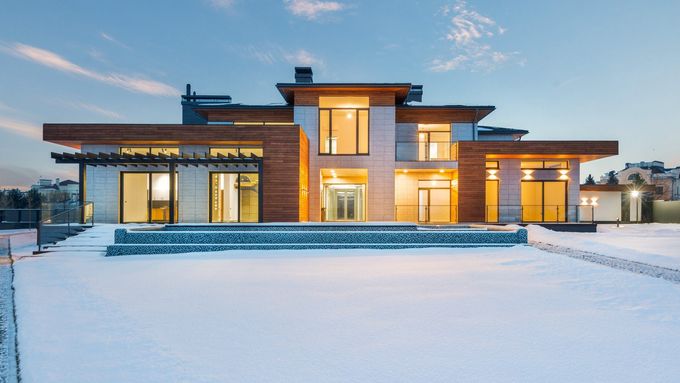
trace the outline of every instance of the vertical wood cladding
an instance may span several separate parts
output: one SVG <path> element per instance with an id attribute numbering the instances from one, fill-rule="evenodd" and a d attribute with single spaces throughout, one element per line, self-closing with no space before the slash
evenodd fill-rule
<path id="1" fill-rule="evenodd" d="M 45 124 L 43 130 L 44 140 L 77 148 L 82 144 L 139 144 L 162 145 L 215 145 L 243 143 L 262 143 L 264 151 L 263 170 L 263 219 L 266 222 L 297 222 L 300 218 L 300 171 L 305 165 L 302 161 L 302 150 L 307 150 L 307 139 L 299 126 L 243 126 L 209 125 L 153 124 Z"/>
<path id="2" fill-rule="evenodd" d="M 578 158 L 582 162 L 618 154 L 618 141 L 517 141 L 495 142 L 469 141 L 459 141 L 458 145 L 459 173 L 459 222 L 483 222 L 485 218 L 485 186 L 486 175 L 485 162 L 487 158 Z"/>

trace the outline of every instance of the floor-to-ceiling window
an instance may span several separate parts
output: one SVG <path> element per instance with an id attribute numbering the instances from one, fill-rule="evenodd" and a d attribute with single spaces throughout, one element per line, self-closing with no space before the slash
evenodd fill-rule
<path id="1" fill-rule="evenodd" d="M 232 173 L 216 172 L 210 174 L 210 222 L 259 222 L 260 218 L 259 199 L 259 175 L 256 173 Z"/>
<path id="2" fill-rule="evenodd" d="M 567 181 L 521 181 L 521 188 L 522 221 L 529 222 L 562 222 L 566 221 L 567 194 Z"/>
<path id="3" fill-rule="evenodd" d="M 427 161 L 452 160 L 451 155 L 451 128 L 450 124 L 418 124 L 418 161 Z"/>
<path id="4" fill-rule="evenodd" d="M 319 97 L 319 154 L 336 155 L 348 155 L 369 154 L 369 97 Z"/>
<path id="5" fill-rule="evenodd" d="M 125 223 L 150 222 L 169 222 L 170 194 L 170 175 L 165 172 L 121 172 L 121 222 Z M 175 195 L 175 211 L 177 211 L 177 192 Z M 174 189 L 177 190 L 177 176 Z"/>

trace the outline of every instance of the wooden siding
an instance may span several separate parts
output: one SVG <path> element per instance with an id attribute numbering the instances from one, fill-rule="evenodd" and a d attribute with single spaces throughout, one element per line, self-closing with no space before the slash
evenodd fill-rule
<path id="1" fill-rule="evenodd" d="M 459 108 L 453 106 L 449 108 L 435 107 L 430 108 L 426 107 L 418 107 L 402 106 L 396 108 L 396 123 L 421 123 L 423 124 L 438 123 L 473 122 L 477 122 L 489 114 L 494 109 L 481 109 Z"/>
<path id="2" fill-rule="evenodd" d="M 198 108 L 194 110 L 211 122 L 229 121 L 248 122 L 274 122 L 293 123 L 293 106 L 283 108 L 282 107 L 264 108 L 236 108 L 232 107 L 219 109 L 215 108 Z"/>
<path id="3" fill-rule="evenodd" d="M 300 189 L 301 151 L 307 151 L 307 138 L 299 126 L 249 126 L 154 124 L 143 125 L 137 124 L 45 124 L 43 131 L 44 140 L 55 143 L 79 148 L 80 144 L 144 144 L 155 145 L 159 144 L 186 145 L 196 144 L 213 145 L 228 143 L 261 143 L 264 149 L 263 176 L 263 218 L 264 222 L 297 222 L 300 218 Z"/>
<path id="4" fill-rule="evenodd" d="M 459 222 L 483 222 L 485 218 L 486 169 L 485 164 L 487 158 L 577 158 L 582 162 L 618 154 L 618 141 L 526 141 L 494 142 L 472 141 L 460 141 L 458 157 L 459 163 Z"/>

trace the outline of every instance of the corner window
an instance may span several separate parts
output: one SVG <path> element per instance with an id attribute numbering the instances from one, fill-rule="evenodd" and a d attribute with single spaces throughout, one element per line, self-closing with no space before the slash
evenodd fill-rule
<path id="1" fill-rule="evenodd" d="M 365 155 L 369 153 L 369 120 L 368 97 L 319 97 L 319 153 L 331 155 Z"/>
<path id="2" fill-rule="evenodd" d="M 547 161 L 542 161 L 521 161 L 521 169 L 551 169 L 562 170 L 569 169 L 568 161 L 561 160 Z"/>
<path id="3" fill-rule="evenodd" d="M 452 160 L 451 128 L 450 124 L 418 124 L 418 161 L 447 161 Z"/>

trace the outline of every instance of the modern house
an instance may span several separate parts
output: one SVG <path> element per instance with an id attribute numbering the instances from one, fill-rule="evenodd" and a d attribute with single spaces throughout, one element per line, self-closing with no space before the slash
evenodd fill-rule
<path id="1" fill-rule="evenodd" d="M 295 81 L 275 84 L 284 102 L 280 104 L 248 105 L 233 103 L 230 96 L 197 95 L 189 86 L 182 98 L 183 122 L 179 124 L 44 124 L 43 140 L 77 149 L 75 153 L 52 153 L 57 163 L 79 164 L 81 201 L 93 201 L 97 222 L 192 222 L 399 221 L 433 223 L 480 222 L 576 222 L 583 216 L 579 193 L 580 164 L 618 154 L 618 141 L 525 141 L 528 131 L 479 125 L 496 108 L 490 105 L 421 105 L 423 86 L 409 83 L 314 83 L 310 67 L 295 67 Z"/>

